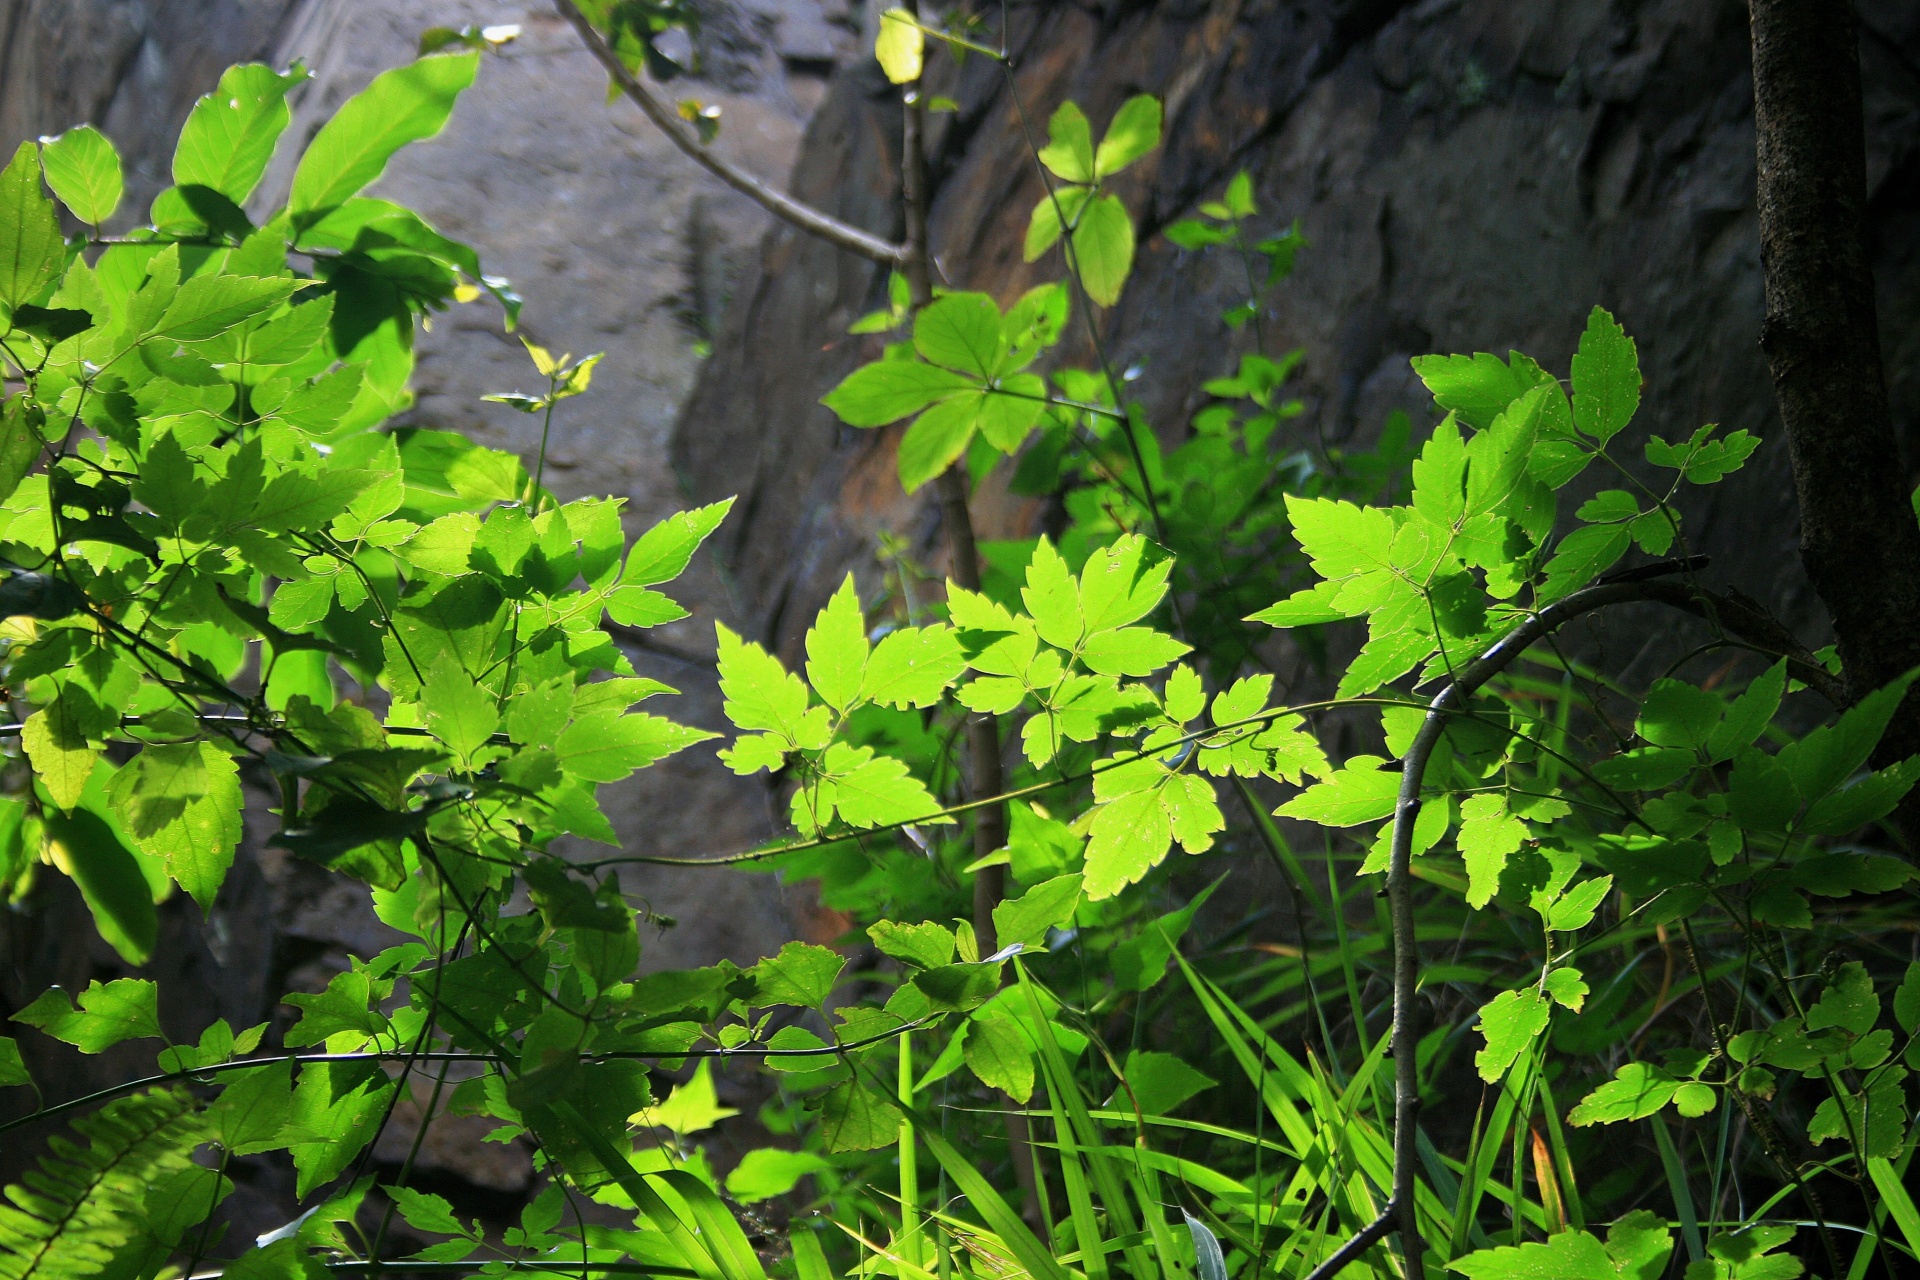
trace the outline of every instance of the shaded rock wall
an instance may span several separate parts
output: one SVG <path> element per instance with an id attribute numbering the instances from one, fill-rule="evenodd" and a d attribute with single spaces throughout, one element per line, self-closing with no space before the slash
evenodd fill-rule
<path id="1" fill-rule="evenodd" d="M 1274 307 L 1271 347 L 1304 347 L 1302 439 L 1362 446 L 1394 407 L 1432 421 L 1406 357 L 1426 351 L 1524 350 L 1563 371 L 1590 305 L 1606 304 L 1639 340 L 1647 383 L 1639 429 L 1675 436 L 1711 420 L 1767 439 L 1745 474 L 1687 500 L 1689 535 L 1714 558 L 1712 579 L 1741 586 L 1816 638 L 1825 622 L 1794 561 L 1794 510 L 1788 465 L 1758 338 L 1762 307 L 1755 217 L 1750 75 L 1745 9 L 1733 0 L 1617 2 L 1170 0 L 1160 3 L 1016 6 L 1011 22 L 1023 119 L 998 69 L 977 59 L 941 87 L 962 105 L 938 130 L 932 242 L 946 281 L 1008 299 L 1062 271 L 1057 252 L 1025 265 L 1018 250 L 1029 210 L 1043 193 L 1023 135 L 1070 97 L 1099 125 L 1133 92 L 1162 94 L 1169 110 L 1166 145 L 1123 175 L 1123 193 L 1143 224 L 1137 272 L 1119 305 L 1099 318 L 1116 367 L 1141 367 L 1134 389 L 1165 439 L 1178 438 L 1208 379 L 1229 371 L 1248 342 L 1215 318 L 1236 296 L 1237 262 L 1180 252 L 1157 232 L 1247 168 L 1268 225 L 1300 220 L 1311 245 Z M 673 456 L 698 496 L 740 491 L 749 516 L 725 531 L 740 601 L 766 637 L 788 651 L 842 573 L 869 554 L 879 528 L 913 528 L 937 558 L 937 519 L 928 506 L 900 497 L 892 478 L 895 434 L 847 431 L 816 400 L 850 369 L 877 354 L 878 340 L 845 337 L 846 324 L 877 301 L 877 272 L 782 228 L 762 248 L 760 271 L 680 420 Z M 1896 0 L 1868 0 L 1862 38 L 1879 296 L 1898 424 L 1910 452 L 1920 448 L 1920 199 L 1920 13 Z M 809 133 L 795 176 L 796 189 L 873 229 L 893 233 L 895 112 L 869 67 L 844 72 Z M 1031 534 L 1040 512 L 987 492 L 981 500 L 987 535 Z M 1084 335 L 1072 329 L 1064 358 L 1089 361 Z"/>

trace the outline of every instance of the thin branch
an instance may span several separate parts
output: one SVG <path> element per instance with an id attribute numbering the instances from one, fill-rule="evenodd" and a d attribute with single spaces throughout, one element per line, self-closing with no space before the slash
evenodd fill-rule
<path id="1" fill-rule="evenodd" d="M 590 52 L 600 61 L 610 77 L 672 143 L 715 176 L 792 226 L 884 266 L 900 266 L 905 260 L 907 250 L 797 200 L 732 164 L 698 139 L 676 112 L 633 74 L 572 0 L 554 0 L 556 9 L 573 26 Z"/>
<path id="2" fill-rule="evenodd" d="M 1414 830 L 1426 768 L 1451 716 L 1460 713 L 1474 693 L 1535 643 L 1583 614 L 1618 604 L 1653 600 L 1736 629 L 1755 629 L 1773 621 L 1757 606 L 1713 595 L 1688 584 L 1629 579 L 1587 587 L 1529 617 L 1467 666 L 1434 698 L 1406 754 L 1393 818 L 1387 888 L 1393 948 L 1393 997 L 1390 1053 L 1396 1070 L 1392 1187 L 1383 1213 L 1310 1274 L 1306 1280 L 1328 1280 L 1391 1227 L 1399 1233 L 1407 1280 L 1424 1280 L 1423 1242 L 1419 1232 L 1415 1196 L 1418 1112 L 1420 1108 L 1415 1017 L 1419 962 L 1412 897 L 1411 861 Z M 1662 562 L 1670 573 L 1692 568 L 1689 561 Z M 1661 566 L 1647 566 L 1648 575 Z"/>

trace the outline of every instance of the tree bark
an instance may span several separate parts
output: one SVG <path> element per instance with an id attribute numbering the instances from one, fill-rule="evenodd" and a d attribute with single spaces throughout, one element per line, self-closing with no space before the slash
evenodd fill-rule
<path id="1" fill-rule="evenodd" d="M 1831 614 L 1849 696 L 1857 698 L 1920 665 L 1920 529 L 1905 491 L 1884 376 L 1866 240 L 1865 146 L 1856 14 L 1852 0 L 1751 0 L 1758 171 L 1757 192 L 1765 298 L 1762 338 L 1787 436 L 1801 516 L 1801 555 L 1809 579 Z M 1920 753 L 1920 700 L 1910 693 L 1875 756 L 1882 764 Z M 1920 848 L 1920 809 L 1909 803 L 1900 816 L 1910 845 Z"/>

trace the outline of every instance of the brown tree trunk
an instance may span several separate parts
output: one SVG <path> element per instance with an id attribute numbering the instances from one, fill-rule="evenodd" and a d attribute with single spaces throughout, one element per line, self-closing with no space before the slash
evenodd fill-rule
<path id="1" fill-rule="evenodd" d="M 1857 22 L 1852 0 L 1751 0 L 1751 15 L 1758 163 L 1758 207 L 1766 302 L 1762 337 L 1787 435 L 1801 515 L 1801 554 L 1810 582 L 1830 610 L 1849 693 L 1856 698 L 1920 665 L 1920 533 L 1904 485 L 1884 377 L 1865 232 L 1866 170 Z M 1875 757 L 1882 764 L 1920 753 L 1920 702 L 1910 693 Z M 1920 808 L 1910 803 L 1900 815 L 1910 844 L 1920 848 Z"/>

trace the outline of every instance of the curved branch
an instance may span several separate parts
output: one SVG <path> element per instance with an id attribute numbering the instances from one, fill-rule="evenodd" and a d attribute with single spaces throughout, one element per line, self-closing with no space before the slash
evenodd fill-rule
<path id="1" fill-rule="evenodd" d="M 678 148 L 724 182 L 792 226 L 889 268 L 904 264 L 906 249 L 844 222 L 791 197 L 732 164 L 697 139 L 673 109 L 654 94 L 624 63 L 572 0 L 555 0 L 555 8 L 575 29 L 588 49 L 601 63 L 613 81 Z"/>
<path id="2" fill-rule="evenodd" d="M 1394 810 L 1386 891 L 1393 947 L 1393 991 L 1390 1051 L 1396 1072 L 1392 1187 L 1384 1211 L 1311 1273 L 1307 1280 L 1328 1280 L 1391 1229 L 1400 1235 L 1408 1280 L 1424 1280 L 1423 1242 L 1418 1227 L 1415 1191 L 1417 1117 L 1420 1107 L 1414 1006 L 1419 978 L 1410 868 L 1414 827 L 1426 768 L 1450 717 L 1462 711 L 1473 694 L 1539 640 L 1581 615 L 1617 604 L 1647 601 L 1665 604 L 1714 623 L 1730 632 L 1783 651 L 1798 675 L 1833 700 L 1838 684 L 1768 613 L 1744 597 L 1722 596 L 1689 584 L 1649 580 L 1654 564 L 1646 577 L 1602 583 L 1585 588 L 1531 616 L 1469 664 L 1433 700 L 1403 760 L 1403 772 Z M 1668 573 L 1695 567 L 1687 561 L 1663 562 Z"/>

